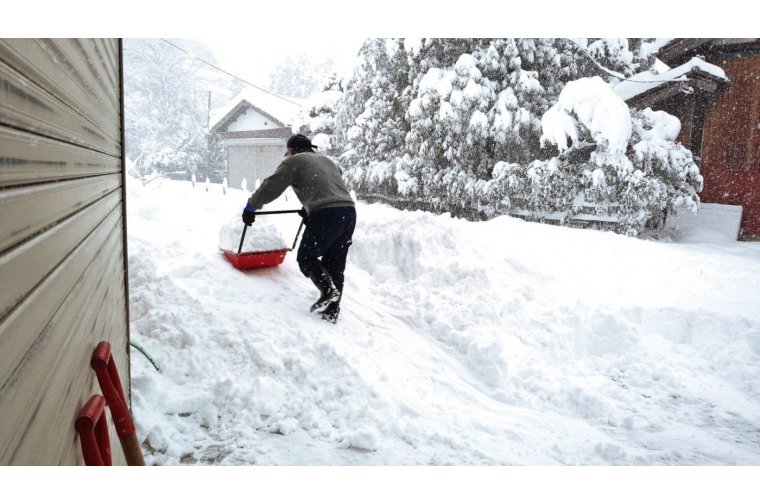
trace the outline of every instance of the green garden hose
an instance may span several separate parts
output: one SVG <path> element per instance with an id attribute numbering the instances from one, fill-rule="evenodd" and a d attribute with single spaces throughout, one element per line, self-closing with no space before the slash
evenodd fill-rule
<path id="1" fill-rule="evenodd" d="M 146 353 L 144 349 L 137 345 L 131 342 L 130 341 L 129 345 L 135 348 L 146 357 L 148 361 L 152 364 L 155 369 L 160 372 L 159 368 L 151 357 Z"/>

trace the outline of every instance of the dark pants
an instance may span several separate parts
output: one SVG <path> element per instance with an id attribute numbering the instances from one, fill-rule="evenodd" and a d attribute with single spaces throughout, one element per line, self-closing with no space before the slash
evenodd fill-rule
<path id="1" fill-rule="evenodd" d="M 314 211 L 308 218 L 297 255 L 297 262 L 302 273 L 308 277 L 313 273 L 319 273 L 321 270 L 320 266 L 324 267 L 331 277 L 336 287 L 342 292 L 344 281 L 344 272 L 348 249 L 352 243 L 352 237 L 356 222 L 356 213 L 354 207 L 336 207 Z"/>

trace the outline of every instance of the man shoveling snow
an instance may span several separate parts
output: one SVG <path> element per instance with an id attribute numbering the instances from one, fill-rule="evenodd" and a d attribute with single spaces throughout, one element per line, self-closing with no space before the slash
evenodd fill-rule
<path id="1" fill-rule="evenodd" d="M 288 187 L 292 187 L 304 209 L 301 214 L 306 226 L 297 255 L 297 262 L 302 273 L 312 281 L 319 290 L 321 296 L 311 307 L 311 311 L 320 311 L 323 319 L 336 323 L 339 314 L 344 282 L 344 273 L 348 249 L 351 244 L 356 221 L 355 204 L 342 178 L 340 169 L 327 157 L 316 153 L 310 139 L 303 135 L 298 134 L 289 138 L 285 158 L 271 176 L 265 179 L 249 199 L 242 215 L 243 222 L 247 225 L 254 223 L 256 210 L 278 198 Z"/>

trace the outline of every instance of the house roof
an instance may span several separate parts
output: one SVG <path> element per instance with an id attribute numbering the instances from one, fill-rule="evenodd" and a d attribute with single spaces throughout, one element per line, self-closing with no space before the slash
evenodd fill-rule
<path id="1" fill-rule="evenodd" d="M 211 111 L 210 130 L 215 131 L 223 128 L 249 109 L 254 109 L 283 128 L 291 126 L 294 122 L 298 113 L 301 109 L 304 101 L 297 98 L 279 96 L 257 88 L 249 87 L 244 90 L 224 106 Z"/>
<path id="2" fill-rule="evenodd" d="M 696 87 L 709 92 L 715 91 L 720 84 L 730 82 L 724 70 L 697 57 L 693 57 L 685 63 L 674 68 L 669 68 L 661 62 L 652 69 L 635 75 L 617 84 L 613 89 L 615 93 L 631 105 L 638 106 L 649 106 L 653 103 L 660 101 L 685 89 Z"/>
<path id="3" fill-rule="evenodd" d="M 697 55 L 705 56 L 711 54 L 725 54 L 749 52 L 760 50 L 760 39 L 756 38 L 675 38 L 658 49 L 656 53 L 658 58 L 669 65 L 681 65 Z"/>

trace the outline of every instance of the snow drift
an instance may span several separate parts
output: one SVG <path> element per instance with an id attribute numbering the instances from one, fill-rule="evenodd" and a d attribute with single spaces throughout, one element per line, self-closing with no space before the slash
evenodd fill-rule
<path id="1" fill-rule="evenodd" d="M 218 229 L 232 214 L 241 211 L 249 194 L 214 186 L 209 193 L 185 183 L 166 181 L 159 189 L 130 182 L 128 195 L 131 337 L 161 365 L 159 373 L 138 353 L 132 353 L 132 391 L 134 414 L 149 464 L 253 465 L 632 464 L 760 464 L 760 300 L 760 245 L 722 241 L 679 243 L 645 241 L 604 232 L 553 227 L 502 216 L 487 222 L 471 222 L 423 212 L 399 211 L 383 205 L 358 204 L 358 224 L 349 255 L 343 308 L 338 325 L 327 324 L 307 310 L 318 292 L 299 272 L 292 253 L 279 268 L 244 273 L 231 268 L 217 252 Z M 298 216 L 272 216 L 269 222 L 287 236 L 298 228 Z M 271 209 L 292 207 L 293 200 L 274 202 Z"/>

